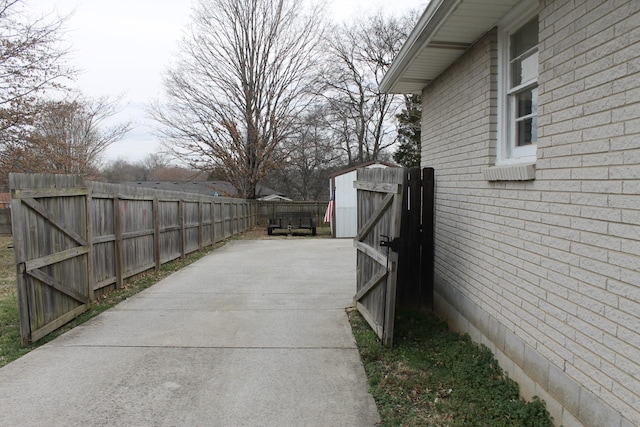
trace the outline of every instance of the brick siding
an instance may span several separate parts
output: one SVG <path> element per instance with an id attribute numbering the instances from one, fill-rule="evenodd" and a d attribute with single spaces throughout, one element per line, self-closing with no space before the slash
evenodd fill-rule
<path id="1" fill-rule="evenodd" d="M 436 169 L 436 308 L 456 326 L 492 348 L 511 374 L 521 380 L 524 396 L 540 395 L 560 425 L 640 425 L 640 194 L 640 1 L 623 1 L 543 0 L 540 15 L 538 144 L 535 181 L 516 182 L 488 182 L 481 171 L 495 163 L 497 118 L 497 30 L 485 34 L 466 54 L 424 90 L 422 164 Z"/>

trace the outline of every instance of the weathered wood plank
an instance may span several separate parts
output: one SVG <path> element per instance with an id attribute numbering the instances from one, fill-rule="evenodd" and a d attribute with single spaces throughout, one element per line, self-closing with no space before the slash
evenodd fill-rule
<path id="1" fill-rule="evenodd" d="M 103 243 L 112 242 L 116 240 L 116 238 L 115 234 L 111 234 L 113 235 L 106 235 L 95 237 L 92 240 L 92 244 L 98 244 Z"/>
<path id="2" fill-rule="evenodd" d="M 381 265 L 386 267 L 387 261 L 387 256 L 382 254 L 373 247 L 369 246 L 369 245 L 359 241 L 354 240 L 354 247 L 359 251 L 365 254 L 370 258 L 374 260 Z"/>
<path id="3" fill-rule="evenodd" d="M 13 196 L 17 199 L 32 199 L 39 198 L 62 197 L 85 196 L 91 191 L 86 187 L 81 188 L 48 188 L 26 189 L 16 189 Z"/>
<path id="4" fill-rule="evenodd" d="M 388 274 L 387 269 L 380 269 L 376 275 L 372 276 L 366 284 L 362 288 L 357 291 L 355 298 L 356 300 L 360 300 L 370 292 L 383 280 L 387 278 Z"/>
<path id="5" fill-rule="evenodd" d="M 84 246 L 88 244 L 87 240 L 82 236 L 69 227 L 63 222 L 52 212 L 44 206 L 37 201 L 31 198 L 23 198 L 22 202 L 37 212 L 43 217 L 60 230 L 74 240 L 79 244 Z"/>
<path id="6" fill-rule="evenodd" d="M 153 229 L 142 229 L 142 230 L 123 232 L 122 235 L 122 239 L 125 240 L 132 239 L 137 237 L 150 236 L 155 234 L 155 230 Z"/>
<path id="7" fill-rule="evenodd" d="M 20 199 L 13 199 L 11 203 L 12 209 L 12 230 L 14 249 L 14 256 L 17 264 L 16 269 L 19 270 L 19 265 L 27 259 L 26 254 L 25 229 L 26 223 L 21 219 L 24 218 L 23 207 Z M 26 346 L 31 338 L 31 324 L 29 314 L 29 294 L 27 290 L 27 285 L 24 274 L 19 271 L 17 271 L 16 278 L 18 304 L 21 340 L 21 345 Z M 15 183 L 11 182 L 12 189 Z M 14 178 L 12 173 L 10 180 Z"/>
<path id="8" fill-rule="evenodd" d="M 185 231 L 184 205 L 185 205 L 184 201 L 180 200 L 179 203 L 179 215 L 180 237 L 180 250 L 181 258 L 184 258 L 186 254 Z"/>
<path id="9" fill-rule="evenodd" d="M 155 268 L 156 272 L 160 271 L 161 265 L 161 255 L 162 249 L 160 239 L 161 221 L 159 209 L 159 197 L 155 196 L 153 200 L 153 208 L 154 240 L 154 252 Z"/>
<path id="10" fill-rule="evenodd" d="M 81 177 L 68 175 L 41 175 L 15 174 L 10 180 L 13 197 L 14 232 L 16 260 L 21 268 L 17 278 L 21 324 L 21 335 L 25 344 L 44 334 L 76 315 L 78 300 L 91 301 L 95 296 L 95 291 L 121 287 L 125 278 L 160 266 L 165 263 L 245 230 L 257 220 L 255 202 L 233 199 L 123 186 L 105 183 L 85 183 Z"/>
<path id="11" fill-rule="evenodd" d="M 29 342 L 35 342 L 69 322 L 77 317 L 88 309 L 88 305 L 84 304 L 79 306 L 71 311 L 59 317 L 55 320 L 33 331 L 30 336 Z"/>
<path id="12" fill-rule="evenodd" d="M 68 287 L 62 282 L 39 270 L 35 269 L 36 270 L 27 270 L 26 273 L 51 287 L 83 304 L 89 302 L 88 295 L 83 294 L 76 291 Z"/>
<path id="13" fill-rule="evenodd" d="M 375 182 L 353 181 L 353 187 L 359 190 L 363 190 L 368 191 L 384 193 L 397 194 L 399 193 L 401 186 L 398 184 L 383 183 Z"/>
<path id="14" fill-rule="evenodd" d="M 117 278 L 113 277 L 105 280 L 99 281 L 101 282 L 96 282 L 93 286 L 93 290 L 96 291 L 112 284 L 116 284 L 116 279 Z"/>
<path id="15" fill-rule="evenodd" d="M 113 200 L 114 206 L 114 219 L 116 240 L 115 241 L 115 258 L 116 288 L 118 289 L 122 287 L 124 278 L 123 271 L 123 233 L 121 200 L 117 197 L 114 196 Z"/>
<path id="16" fill-rule="evenodd" d="M 26 272 L 46 266 L 64 261 L 73 258 L 89 253 L 89 246 L 84 246 L 82 247 L 75 247 L 67 250 L 54 253 L 50 255 L 45 256 L 29 260 L 24 262 L 25 270 Z"/>
<path id="17" fill-rule="evenodd" d="M 394 194 L 389 194 L 384 197 L 380 205 L 372 214 L 365 224 L 362 225 L 362 227 L 354 238 L 357 241 L 361 241 L 371 230 L 380 220 L 388 208 L 394 200 Z M 393 235 L 388 237 L 394 237 Z"/>
<path id="18" fill-rule="evenodd" d="M 124 273 L 124 278 L 128 278 L 147 271 L 150 270 L 154 269 L 155 265 L 155 263 L 147 263 L 149 264 L 139 266 L 135 268 L 128 270 Z"/>
<path id="19" fill-rule="evenodd" d="M 358 189 L 357 209 L 359 230 L 354 240 L 354 245 L 357 249 L 357 287 L 355 298 L 358 309 L 386 346 L 392 346 L 395 311 L 398 254 L 389 247 L 382 254 L 380 240 L 386 237 L 392 239 L 400 236 L 403 186 L 405 181 L 405 174 L 403 169 L 360 169 L 357 173 L 357 180 L 353 187 Z"/>

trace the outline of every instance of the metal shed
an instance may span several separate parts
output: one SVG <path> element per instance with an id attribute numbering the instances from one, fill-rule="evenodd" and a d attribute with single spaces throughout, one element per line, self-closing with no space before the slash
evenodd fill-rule
<path id="1" fill-rule="evenodd" d="M 377 168 L 398 167 L 390 163 L 379 161 L 371 161 L 354 166 L 335 173 L 330 178 L 330 193 L 334 200 L 334 207 L 331 222 L 332 236 L 336 238 L 353 238 L 357 233 L 357 193 L 352 183 L 356 180 L 357 175 L 356 171 L 360 168 Z"/>

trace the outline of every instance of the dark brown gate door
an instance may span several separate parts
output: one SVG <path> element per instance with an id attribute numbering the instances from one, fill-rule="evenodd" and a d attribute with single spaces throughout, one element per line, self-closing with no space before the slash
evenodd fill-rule
<path id="1" fill-rule="evenodd" d="M 90 192 L 79 177 L 60 175 L 34 175 L 12 174 L 10 178 L 12 201 L 12 224 L 17 272 L 18 298 L 20 315 L 21 336 L 23 344 L 34 342 L 85 311 L 92 297 L 93 290 L 90 284 L 89 227 L 87 211 Z"/>
<path id="2" fill-rule="evenodd" d="M 375 169 L 358 169 L 357 180 L 354 185 L 357 190 L 358 232 L 353 242 L 357 250 L 357 292 L 354 298 L 359 311 L 378 335 L 385 346 L 391 346 L 393 342 L 393 334 L 395 310 L 398 252 L 395 239 L 400 236 L 403 186 L 405 172 L 402 168 Z"/>

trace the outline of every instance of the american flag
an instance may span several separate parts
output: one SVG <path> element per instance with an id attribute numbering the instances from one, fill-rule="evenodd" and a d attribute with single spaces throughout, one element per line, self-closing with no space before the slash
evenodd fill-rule
<path id="1" fill-rule="evenodd" d="M 335 205 L 335 189 L 334 189 L 331 196 L 330 200 L 325 213 L 324 220 L 325 223 L 330 223 L 334 215 Z"/>

